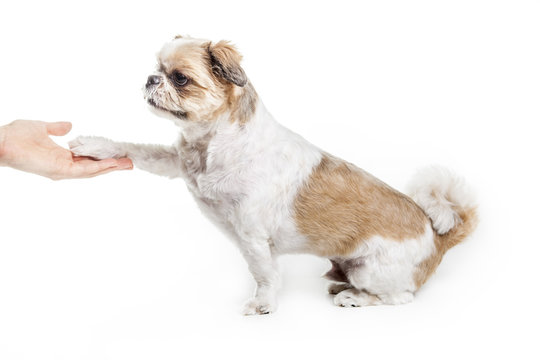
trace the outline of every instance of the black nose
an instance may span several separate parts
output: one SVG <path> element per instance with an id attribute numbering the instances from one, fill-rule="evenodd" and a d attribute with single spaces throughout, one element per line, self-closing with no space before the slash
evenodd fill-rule
<path id="1" fill-rule="evenodd" d="M 157 75 L 150 75 L 147 80 L 146 86 L 149 87 L 153 85 L 156 85 L 160 83 L 161 81 L 161 77 Z"/>

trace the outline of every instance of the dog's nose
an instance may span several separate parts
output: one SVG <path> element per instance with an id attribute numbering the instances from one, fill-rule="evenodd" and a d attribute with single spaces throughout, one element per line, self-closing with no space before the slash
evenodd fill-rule
<path id="1" fill-rule="evenodd" d="M 157 75 L 150 75 L 147 80 L 146 86 L 148 87 L 150 86 L 159 84 L 161 81 L 161 77 Z"/>

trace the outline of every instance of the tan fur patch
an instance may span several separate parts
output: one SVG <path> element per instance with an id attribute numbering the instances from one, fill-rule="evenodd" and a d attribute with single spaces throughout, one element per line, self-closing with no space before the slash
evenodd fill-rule
<path id="1" fill-rule="evenodd" d="M 208 51 L 210 58 L 213 71 L 225 80 L 241 87 L 245 86 L 248 82 L 247 77 L 240 65 L 242 59 L 241 55 L 233 45 L 226 41 L 219 41 L 217 44 L 208 44 Z"/>
<path id="2" fill-rule="evenodd" d="M 182 73 L 190 79 L 188 84 L 179 89 L 169 85 L 162 102 L 166 108 L 172 108 L 175 103 L 179 104 L 186 111 L 188 120 L 199 121 L 212 121 L 223 115 L 229 115 L 231 122 L 245 123 L 251 118 L 255 111 L 258 98 L 257 94 L 240 66 L 241 56 L 237 51 L 234 46 L 224 41 L 213 44 L 209 42 L 187 41 L 173 50 L 160 53 L 160 70 L 168 76 L 175 71 Z M 243 84 L 238 87 L 235 83 Z"/>
<path id="3" fill-rule="evenodd" d="M 220 41 L 215 44 L 210 43 L 206 46 L 210 55 L 210 63 L 218 81 L 221 81 L 225 87 L 224 89 L 227 97 L 227 101 L 217 112 L 230 111 L 232 123 L 236 121 L 242 124 L 248 121 L 255 112 L 258 96 L 255 90 L 240 65 L 242 58 L 241 54 L 237 51 L 236 47 L 226 41 Z"/>
<path id="4" fill-rule="evenodd" d="M 476 227 L 478 222 L 477 211 L 476 207 L 471 208 L 461 209 L 456 209 L 461 220 L 461 223 L 442 236 L 434 233 L 436 250 L 433 254 L 418 265 L 414 275 L 414 279 L 417 289 L 423 285 L 435 271 L 442 260 L 443 256 L 448 250 L 462 241 L 470 234 L 473 232 Z"/>
<path id="5" fill-rule="evenodd" d="M 160 55 L 161 64 L 162 70 L 169 74 L 176 70 L 187 76 L 191 79 L 197 82 L 197 84 L 203 88 L 213 84 L 209 83 L 212 79 L 209 73 L 210 64 L 207 58 L 207 53 L 205 48 L 199 42 L 186 42 L 177 48 L 175 52 Z"/>
<path id="6" fill-rule="evenodd" d="M 229 97 L 231 116 L 231 122 L 237 122 L 243 124 L 247 122 L 252 117 L 256 110 L 258 100 L 258 96 L 250 81 L 245 86 L 241 88 L 237 91 L 229 91 Z"/>
<path id="7" fill-rule="evenodd" d="M 213 112 L 210 119 L 216 119 L 225 114 L 229 114 L 231 123 L 237 122 L 240 124 L 245 124 L 252 117 L 256 110 L 258 98 L 258 95 L 250 82 L 249 81 L 245 87 L 238 88 L 231 84 L 225 87 L 224 91 L 226 98 L 222 105 Z"/>
<path id="8" fill-rule="evenodd" d="M 300 191 L 295 201 L 295 220 L 299 231 L 309 239 L 309 247 L 312 253 L 326 257 L 346 256 L 350 254 L 364 241 L 374 236 L 379 236 L 398 241 L 417 238 L 423 234 L 429 220 L 421 209 L 412 200 L 366 172 L 345 161 L 324 154 L 320 163 L 313 171 L 309 179 Z"/>

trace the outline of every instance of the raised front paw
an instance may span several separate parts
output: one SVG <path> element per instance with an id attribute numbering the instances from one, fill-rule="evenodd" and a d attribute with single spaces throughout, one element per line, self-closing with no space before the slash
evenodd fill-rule
<path id="1" fill-rule="evenodd" d="M 277 304 L 275 300 L 269 298 L 263 297 L 255 297 L 246 302 L 244 306 L 243 313 L 245 315 L 262 315 L 269 314 L 273 312 L 277 309 Z"/>
<path id="2" fill-rule="evenodd" d="M 69 146 L 72 153 L 78 156 L 84 156 L 97 159 L 116 158 L 124 157 L 126 155 L 121 153 L 121 149 L 119 145 L 112 141 L 102 137 L 86 136 L 80 136 L 69 142 Z"/>

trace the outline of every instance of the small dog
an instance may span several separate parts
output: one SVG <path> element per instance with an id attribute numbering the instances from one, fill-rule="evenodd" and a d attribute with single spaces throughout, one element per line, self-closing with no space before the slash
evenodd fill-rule
<path id="1" fill-rule="evenodd" d="M 171 178 L 182 177 L 205 215 L 237 243 L 257 284 L 255 295 L 245 305 L 244 314 L 267 314 L 277 310 L 276 294 L 279 284 L 276 256 L 288 253 L 307 253 L 329 258 L 332 268 L 325 276 L 332 281 L 328 291 L 335 295 L 334 304 L 344 307 L 408 303 L 439 265 L 445 252 L 468 236 L 475 228 L 477 216 L 471 194 L 463 180 L 443 168 L 429 168 L 419 173 L 410 186 L 409 197 L 395 190 L 363 170 L 323 151 L 276 122 L 264 106 L 240 65 L 241 57 L 234 46 L 225 41 L 214 42 L 188 37 L 178 36 L 159 51 L 157 71 L 148 77 L 144 90 L 146 100 L 156 114 L 170 119 L 182 129 L 178 142 L 172 146 L 119 143 L 100 137 L 79 137 L 69 144 L 73 154 L 95 158 L 130 157 L 138 168 Z"/>

